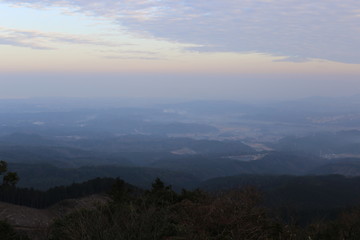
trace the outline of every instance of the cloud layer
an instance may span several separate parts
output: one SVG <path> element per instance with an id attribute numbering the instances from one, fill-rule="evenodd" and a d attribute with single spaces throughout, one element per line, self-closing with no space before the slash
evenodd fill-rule
<path id="1" fill-rule="evenodd" d="M 11 29 L 0 27 L 0 45 L 7 45 L 42 50 L 53 50 L 54 48 L 47 46 L 51 43 L 62 43 L 94 45 L 99 45 L 109 47 L 116 47 L 121 45 L 119 44 L 105 41 L 87 36 L 75 35 L 66 34 L 58 33 L 45 33 L 37 31 L 20 30 L 16 29 Z"/>
<path id="2" fill-rule="evenodd" d="M 349 63 L 360 63 L 360 0 L 320 0 L 316 1 L 310 0 L 192 0 L 60 0 L 3 0 L 2 2 L 26 5 L 33 7 L 62 6 L 73 8 L 75 12 L 110 18 L 123 27 L 138 33 L 149 34 L 154 37 L 185 43 L 197 44 L 203 46 L 190 49 L 195 51 L 226 52 L 253 52 L 269 54 L 276 56 L 284 56 L 283 61 L 306 61 L 310 59 L 321 59 Z M 0 39 L 0 41 L 9 41 L 9 39 Z"/>

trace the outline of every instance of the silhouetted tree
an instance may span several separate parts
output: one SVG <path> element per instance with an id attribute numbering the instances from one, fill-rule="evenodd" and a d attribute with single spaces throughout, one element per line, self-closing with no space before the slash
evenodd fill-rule
<path id="1" fill-rule="evenodd" d="M 1 175 L 7 171 L 7 162 L 6 162 L 2 160 L 0 162 L 0 175 Z"/>
<path id="2" fill-rule="evenodd" d="M 3 185 L 8 185 L 13 187 L 18 183 L 19 179 L 19 178 L 16 172 L 8 172 L 3 178 Z"/>
<path id="3" fill-rule="evenodd" d="M 20 234 L 16 232 L 10 224 L 6 222 L 2 221 L 0 221 L 0 239 L 3 240 L 28 240 L 30 239 L 26 236 Z"/>
<path id="4" fill-rule="evenodd" d="M 8 163 L 2 160 L 0 162 L 0 175 L 5 174 L 3 178 L 3 183 L 1 184 L 6 186 L 10 186 L 14 187 L 18 182 L 19 181 L 19 177 L 16 172 L 7 172 L 8 170 Z"/>

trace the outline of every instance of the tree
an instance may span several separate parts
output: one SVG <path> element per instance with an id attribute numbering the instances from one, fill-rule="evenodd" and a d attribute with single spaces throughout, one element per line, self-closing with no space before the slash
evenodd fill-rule
<path id="1" fill-rule="evenodd" d="M 20 179 L 16 172 L 7 172 L 8 170 L 8 163 L 2 160 L 0 162 L 0 175 L 5 174 L 3 178 L 3 182 L 2 185 L 11 186 L 15 186 L 18 182 Z"/>
<path id="2" fill-rule="evenodd" d="M 151 190 L 146 191 L 145 194 L 146 199 L 147 203 L 157 205 L 170 205 L 174 203 L 178 200 L 178 195 L 172 189 L 171 185 L 166 186 L 160 179 L 161 178 L 156 178 L 154 182 L 153 181 Z"/>
<path id="3" fill-rule="evenodd" d="M 0 163 L 0 175 L 1 175 L 7 171 L 7 162 L 1 160 Z"/>
<path id="4" fill-rule="evenodd" d="M 8 172 L 3 178 L 3 185 L 8 185 L 9 187 L 9 185 L 13 187 L 18 183 L 19 179 L 19 178 L 16 172 Z"/>
<path id="5" fill-rule="evenodd" d="M 27 236 L 17 233 L 14 229 L 9 223 L 2 221 L 0 221 L 0 239 L 3 240 L 30 240 Z"/>

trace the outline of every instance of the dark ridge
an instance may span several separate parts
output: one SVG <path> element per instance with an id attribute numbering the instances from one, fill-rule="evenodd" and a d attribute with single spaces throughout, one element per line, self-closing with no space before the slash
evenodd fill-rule
<path id="1" fill-rule="evenodd" d="M 30 188 L 0 187 L 0 201 L 1 201 L 18 205 L 21 205 L 39 209 L 46 208 L 56 203 L 66 199 L 79 198 L 84 197 L 95 194 L 101 194 L 109 192 L 112 188 L 112 187 L 118 179 L 110 178 L 97 178 L 81 183 L 74 183 L 68 186 L 60 186 L 52 188 L 46 191 L 35 190 Z M 124 183 L 128 189 L 135 191 L 139 191 L 139 188 L 126 183 Z"/>

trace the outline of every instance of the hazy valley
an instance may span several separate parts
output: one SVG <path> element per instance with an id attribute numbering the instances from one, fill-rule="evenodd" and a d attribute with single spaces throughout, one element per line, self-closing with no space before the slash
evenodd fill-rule
<path id="1" fill-rule="evenodd" d="M 302 224 L 311 222 L 318 215 L 331 219 L 344 209 L 358 205 L 360 200 L 358 194 L 360 171 L 360 120 L 354 113 L 360 104 L 360 98 L 354 95 L 350 105 L 347 98 L 346 108 L 341 104 L 342 100 L 304 99 L 292 102 L 248 103 L 221 101 L 200 101 L 169 104 L 159 103 L 122 106 L 120 100 L 108 99 L 97 105 L 75 99 L 46 101 L 42 99 L 0 101 L 0 159 L 8 163 L 8 171 L 16 172 L 20 178 L 16 189 L 3 189 L 0 198 L 4 202 L 2 220 L 7 219 L 20 230 L 28 228 L 36 232 L 48 228 L 53 220 L 67 215 L 55 216 L 53 209 L 67 199 L 79 199 L 91 196 L 98 199 L 112 189 L 115 179 L 119 178 L 139 189 L 149 189 L 155 178 L 159 178 L 180 194 L 183 188 L 192 191 L 199 189 L 212 193 L 253 186 L 264 194 L 264 206 L 278 212 L 284 222 L 296 215 Z M 19 216 L 36 210 L 34 208 L 48 210 L 39 210 L 39 219 L 45 219 L 39 228 L 23 221 Z M 20 204 L 31 208 L 21 210 Z M 5 204 L 17 204 L 16 208 Z M 293 210 L 294 216 L 287 212 Z"/>

